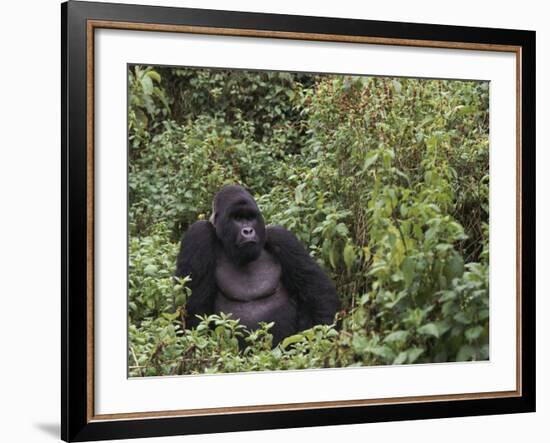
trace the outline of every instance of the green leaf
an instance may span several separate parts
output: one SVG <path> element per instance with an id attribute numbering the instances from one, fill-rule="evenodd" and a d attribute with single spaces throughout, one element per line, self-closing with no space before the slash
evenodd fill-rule
<path id="1" fill-rule="evenodd" d="M 426 335 L 430 335 L 439 338 L 440 334 L 439 335 L 439 330 L 436 324 L 432 323 L 428 323 L 418 328 L 417 331 L 419 334 Z"/>
<path id="2" fill-rule="evenodd" d="M 305 337 L 301 334 L 295 334 L 284 339 L 281 345 L 282 348 L 285 349 L 292 344 L 294 344 L 303 341 Z"/>
<path id="3" fill-rule="evenodd" d="M 458 322 L 464 324 L 470 324 L 472 320 L 471 319 L 471 318 L 461 311 L 454 316 L 454 319 Z"/>
<path id="4" fill-rule="evenodd" d="M 401 85 L 401 84 L 398 79 L 393 79 L 392 82 L 392 84 L 395 90 L 398 94 L 401 93 L 402 88 Z"/>
<path id="5" fill-rule="evenodd" d="M 458 294 L 454 291 L 450 290 L 446 290 L 441 292 L 443 295 L 439 298 L 439 302 L 442 303 L 456 299 L 457 295 Z"/>
<path id="6" fill-rule="evenodd" d="M 409 332 L 404 330 L 399 330 L 393 332 L 389 334 L 384 338 L 384 342 L 388 343 L 401 342 L 405 341 L 408 338 Z"/>
<path id="7" fill-rule="evenodd" d="M 282 354 L 281 349 L 278 347 L 277 347 L 273 349 L 272 352 L 273 357 L 277 359 L 281 358 Z"/>
<path id="8" fill-rule="evenodd" d="M 484 329 L 483 327 L 478 325 L 468 329 L 466 329 L 465 334 L 464 332 L 466 339 L 470 342 L 471 342 L 479 338 L 481 335 Z"/>
<path id="9" fill-rule="evenodd" d="M 424 348 L 422 348 L 416 347 L 418 348 L 413 348 L 408 351 L 408 362 L 412 364 L 413 363 L 425 352 Z"/>
<path id="10" fill-rule="evenodd" d="M 472 346 L 468 345 L 463 345 L 460 349 L 457 355 L 456 360 L 459 361 L 469 361 L 474 360 L 476 352 L 474 348 Z"/>
<path id="11" fill-rule="evenodd" d="M 376 152 L 370 152 L 366 157 L 365 161 L 363 165 L 362 170 L 361 172 L 365 172 L 368 168 L 376 162 L 379 156 L 380 155 Z"/>
<path id="12" fill-rule="evenodd" d="M 376 346 L 368 347 L 367 349 L 370 353 L 388 360 L 393 360 L 395 357 L 395 355 L 391 348 L 383 345 L 384 346 Z"/>
<path id="13" fill-rule="evenodd" d="M 406 362 L 409 355 L 409 352 L 407 351 L 402 351 L 404 352 L 400 352 L 393 362 L 393 364 L 402 364 Z"/>
<path id="14" fill-rule="evenodd" d="M 362 248 L 364 256 L 364 261 L 367 262 L 370 260 L 371 256 L 370 248 L 367 246 L 365 246 Z"/>
<path id="15" fill-rule="evenodd" d="M 336 245 L 333 245 L 330 250 L 329 253 L 329 261 L 332 267 L 332 268 L 336 268 L 337 254 L 338 253 L 336 247 Z"/>
<path id="16" fill-rule="evenodd" d="M 340 236 L 345 237 L 349 234 L 349 231 L 347 227 L 344 223 L 338 223 L 335 228 L 336 231 Z"/>
<path id="17" fill-rule="evenodd" d="M 445 277 L 450 281 L 455 278 L 461 277 L 464 272 L 464 262 L 461 256 L 455 253 L 446 264 L 444 270 Z"/>
<path id="18" fill-rule="evenodd" d="M 298 204 L 302 202 L 303 202 L 303 193 L 301 188 L 299 187 L 298 186 L 295 190 L 295 200 Z"/>
<path id="19" fill-rule="evenodd" d="M 155 276 L 158 271 L 158 267 L 152 264 L 150 264 L 146 266 L 144 270 L 144 274 L 148 276 Z"/>
<path id="20" fill-rule="evenodd" d="M 161 81 L 161 77 L 160 74 L 153 70 L 149 71 L 148 71 L 146 75 L 158 83 L 162 82 Z"/>
<path id="21" fill-rule="evenodd" d="M 366 337 L 362 335 L 356 334 L 354 334 L 352 340 L 352 346 L 355 353 L 361 355 L 364 353 L 368 345 L 368 341 Z"/>
<path id="22" fill-rule="evenodd" d="M 425 234 L 425 238 L 426 242 L 428 242 L 432 240 L 436 235 L 438 232 L 438 228 L 435 226 L 428 229 Z"/>
<path id="23" fill-rule="evenodd" d="M 141 83 L 143 90 L 144 94 L 149 95 L 153 94 L 153 87 L 154 89 L 153 83 L 150 77 L 146 76 L 145 76 L 141 78 Z"/>
<path id="24" fill-rule="evenodd" d="M 345 247 L 344 248 L 343 254 L 344 262 L 349 276 L 350 272 L 351 274 L 351 269 L 353 264 L 355 260 L 355 254 L 353 245 L 351 243 L 347 243 Z"/>
<path id="25" fill-rule="evenodd" d="M 415 274 L 415 267 L 416 269 L 415 263 L 413 259 L 409 257 L 407 257 L 402 261 L 401 265 L 401 269 L 403 273 L 406 287 L 410 286 L 414 278 Z"/>
<path id="26" fill-rule="evenodd" d="M 478 313 L 478 317 L 480 321 L 487 320 L 485 319 L 489 318 L 489 310 L 487 309 L 481 309 Z"/>
<path id="27" fill-rule="evenodd" d="M 162 313 L 162 316 L 166 319 L 170 321 L 171 321 L 175 320 L 178 316 L 178 313 L 172 313 L 174 314 L 166 313 Z"/>
<path id="28" fill-rule="evenodd" d="M 440 337 L 448 331 L 451 327 L 448 321 L 444 320 L 445 321 L 438 321 L 436 324 L 439 334 Z"/>

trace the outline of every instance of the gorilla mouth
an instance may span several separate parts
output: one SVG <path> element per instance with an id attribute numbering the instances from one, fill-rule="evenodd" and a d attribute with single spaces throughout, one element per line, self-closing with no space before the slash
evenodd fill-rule
<path id="1" fill-rule="evenodd" d="M 245 247 L 257 244 L 259 242 L 256 240 L 247 240 L 240 242 L 238 245 L 239 248 Z"/>

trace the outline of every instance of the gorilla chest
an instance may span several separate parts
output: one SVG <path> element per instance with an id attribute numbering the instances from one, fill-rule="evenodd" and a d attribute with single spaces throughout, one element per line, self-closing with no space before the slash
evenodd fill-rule
<path id="1" fill-rule="evenodd" d="M 281 327 L 294 329 L 296 322 L 296 309 L 295 302 L 289 296 L 281 281 L 281 266 L 265 249 L 257 259 L 242 266 L 237 265 L 229 261 L 223 253 L 218 257 L 215 276 L 218 292 L 215 301 L 215 312 L 231 313 L 234 319 L 240 319 L 240 323 L 251 329 L 257 328 L 257 323 L 263 321 L 267 322 L 276 321 L 274 332 Z"/>

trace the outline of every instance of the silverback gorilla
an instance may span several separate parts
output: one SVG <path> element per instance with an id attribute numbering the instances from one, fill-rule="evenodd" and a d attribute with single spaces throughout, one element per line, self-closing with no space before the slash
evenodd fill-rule
<path id="1" fill-rule="evenodd" d="M 191 275 L 190 287 L 192 292 L 187 304 L 186 327 L 191 328 L 199 324 L 196 315 L 210 314 L 222 312 L 229 313 L 249 329 L 256 329 L 260 321 L 276 323 L 271 330 L 274 346 L 285 337 L 318 324 L 331 324 L 340 305 L 333 283 L 292 233 L 280 226 L 265 226 L 264 220 L 254 199 L 242 186 L 229 185 L 222 188 L 215 196 L 213 202 L 213 212 L 210 221 L 198 221 L 191 225 L 183 238 L 177 260 L 176 277 Z"/>

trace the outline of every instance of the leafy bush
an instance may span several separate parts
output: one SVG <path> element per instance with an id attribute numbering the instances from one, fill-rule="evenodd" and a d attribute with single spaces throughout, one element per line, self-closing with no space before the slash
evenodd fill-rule
<path id="1" fill-rule="evenodd" d="M 131 154 L 129 169 L 129 256 L 129 364 L 131 376 L 272 370 L 488 359 L 489 336 L 488 243 L 488 109 L 489 91 L 487 82 L 431 80 L 169 68 L 134 66 L 129 72 Z M 213 194 L 225 183 L 241 183 L 252 191 L 268 223 L 281 224 L 296 234 L 334 279 L 344 309 L 338 314 L 340 327 L 320 325 L 287 338 L 272 350 L 268 324 L 249 332 L 238 321 L 225 314 L 206 316 L 195 330 L 185 330 L 183 320 L 189 291 L 185 280 L 172 279 L 179 238 L 195 220 L 208 218 Z M 154 89 L 143 87 L 143 75 L 150 78 Z"/>

